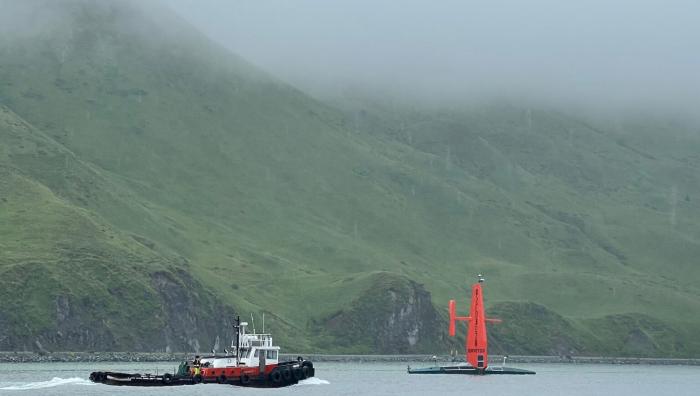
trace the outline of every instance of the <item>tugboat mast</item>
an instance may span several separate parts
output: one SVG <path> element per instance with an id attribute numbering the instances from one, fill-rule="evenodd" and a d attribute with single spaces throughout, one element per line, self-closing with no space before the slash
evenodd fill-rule
<path id="1" fill-rule="evenodd" d="M 240 363 L 240 316 L 237 316 L 236 319 L 235 323 L 233 327 L 235 329 L 236 333 L 236 364 L 239 365 Z"/>

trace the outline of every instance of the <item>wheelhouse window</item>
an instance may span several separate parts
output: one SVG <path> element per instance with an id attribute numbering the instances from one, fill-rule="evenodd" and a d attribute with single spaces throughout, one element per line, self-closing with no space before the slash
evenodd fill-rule
<path id="1" fill-rule="evenodd" d="M 277 358 L 277 351 L 275 350 L 268 350 L 267 353 L 266 358 L 272 360 L 276 360 Z"/>
<path id="2" fill-rule="evenodd" d="M 258 358 L 259 356 L 259 354 L 260 350 L 256 349 L 254 355 L 255 358 Z"/>

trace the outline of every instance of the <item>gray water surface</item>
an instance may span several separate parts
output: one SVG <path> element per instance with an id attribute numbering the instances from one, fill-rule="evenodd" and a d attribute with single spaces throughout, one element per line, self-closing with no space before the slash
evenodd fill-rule
<path id="1" fill-rule="evenodd" d="M 0 364 L 0 395 L 172 395 L 353 395 L 572 395 L 602 395 L 669 396 L 700 395 L 700 366 L 638 366 L 562 364 L 554 365 L 532 364 L 512 365 L 537 371 L 537 375 L 513 376 L 407 375 L 405 363 L 320 363 L 316 365 L 316 377 L 290 387 L 279 389 L 250 389 L 214 384 L 161 388 L 146 388 L 116 387 L 92 383 L 87 379 L 91 371 L 102 370 L 149 373 L 171 372 L 176 364 L 169 362 L 157 363 L 42 363 Z M 424 367 L 426 363 L 413 363 L 413 367 Z"/>

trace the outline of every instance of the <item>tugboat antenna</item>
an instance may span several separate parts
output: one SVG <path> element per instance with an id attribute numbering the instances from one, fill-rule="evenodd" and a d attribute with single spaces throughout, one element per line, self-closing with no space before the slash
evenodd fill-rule
<path id="1" fill-rule="evenodd" d="M 252 312 L 250 314 L 251 316 L 251 320 L 253 328 L 253 333 L 256 333 L 255 328 L 254 320 L 254 316 Z"/>

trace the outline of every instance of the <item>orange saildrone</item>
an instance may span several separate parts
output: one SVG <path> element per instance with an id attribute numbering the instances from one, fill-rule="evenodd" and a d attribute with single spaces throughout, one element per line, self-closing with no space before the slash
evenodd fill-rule
<path id="1" fill-rule="evenodd" d="M 448 305 L 449 315 L 449 335 L 454 337 L 456 332 L 456 322 L 460 321 L 467 322 L 467 333 L 465 349 L 467 365 L 449 366 L 443 366 L 415 369 L 408 368 L 409 374 L 474 374 L 478 375 L 489 374 L 536 374 L 532 371 L 505 367 L 489 368 L 488 361 L 488 339 L 486 327 L 486 323 L 501 323 L 500 319 L 487 318 L 484 310 L 482 284 L 484 280 L 483 275 L 478 275 L 478 282 L 472 285 L 471 298 L 471 304 L 469 316 L 457 316 L 455 300 L 450 300 Z"/>
<path id="2" fill-rule="evenodd" d="M 455 300 L 449 300 L 449 313 L 450 317 L 449 328 L 449 335 L 455 337 L 455 321 L 464 321 L 468 322 L 468 331 L 466 341 L 466 354 L 467 362 L 477 369 L 486 369 L 488 366 L 488 354 L 487 350 L 488 342 L 486 327 L 486 322 L 496 323 L 500 323 L 501 319 L 494 319 L 486 318 L 483 306 L 483 297 L 481 284 L 483 283 L 484 279 L 480 274 L 478 282 L 472 285 L 470 316 L 466 317 L 456 316 L 456 304 Z"/>

